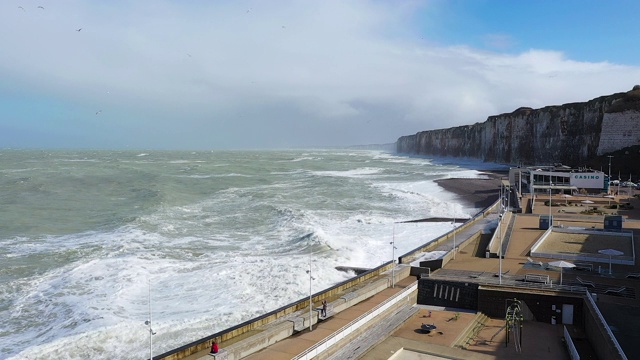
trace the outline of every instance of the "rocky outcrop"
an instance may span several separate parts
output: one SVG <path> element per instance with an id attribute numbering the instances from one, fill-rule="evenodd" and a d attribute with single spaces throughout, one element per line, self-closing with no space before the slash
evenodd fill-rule
<path id="1" fill-rule="evenodd" d="M 631 91 L 604 96 L 582 103 L 573 103 L 536 109 L 522 107 L 513 112 L 489 117 L 485 122 L 472 125 L 420 132 L 414 135 L 404 136 L 398 139 L 396 145 L 397 152 L 423 155 L 476 158 L 484 161 L 511 164 L 544 164 L 561 163 L 572 166 L 583 166 L 593 157 L 615 151 L 624 147 L 640 144 L 640 86 Z"/>

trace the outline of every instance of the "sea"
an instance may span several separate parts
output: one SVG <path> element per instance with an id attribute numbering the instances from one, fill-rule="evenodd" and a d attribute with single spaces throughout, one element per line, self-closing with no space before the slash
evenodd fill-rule
<path id="1" fill-rule="evenodd" d="M 464 204 L 456 195 L 446 192 L 433 181 L 450 177 L 481 178 L 481 164 L 461 161 L 435 161 L 429 158 L 404 156 L 382 151 L 341 149 L 245 151 L 193 151 L 21 150 L 5 149 L 0 151 L 0 359 L 144 359 L 176 348 L 309 296 L 310 289 L 314 293 L 353 277 L 353 273 L 335 270 L 339 266 L 373 268 L 416 248 L 453 229 L 451 222 L 401 222 L 432 217 L 470 217 L 479 211 Z M 150 327 L 154 333 L 150 344 Z"/>

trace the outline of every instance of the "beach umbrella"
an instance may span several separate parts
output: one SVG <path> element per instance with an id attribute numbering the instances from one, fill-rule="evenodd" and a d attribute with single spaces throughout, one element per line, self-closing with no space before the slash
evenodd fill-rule
<path id="1" fill-rule="evenodd" d="M 613 249 L 603 249 L 598 251 L 598 253 L 605 255 L 608 255 L 610 259 L 609 264 L 609 274 L 612 274 L 612 269 L 611 265 L 612 260 L 612 256 L 617 256 L 622 255 L 625 253 L 624 252 Z"/>
<path id="2" fill-rule="evenodd" d="M 581 203 L 589 204 L 593 204 L 594 202 L 590 200 L 584 200 L 580 202 L 583 202 Z"/>
<path id="3" fill-rule="evenodd" d="M 611 199 L 615 199 L 615 196 L 611 195 L 605 195 L 604 198 L 608 198 L 609 199 L 608 201 L 608 205 L 610 205 L 611 201 Z"/>
<path id="4" fill-rule="evenodd" d="M 563 194 L 562 197 L 565 198 L 565 204 L 567 204 L 568 197 L 569 198 L 574 197 L 571 195 L 567 194 Z"/>
<path id="5" fill-rule="evenodd" d="M 560 279 L 560 285 L 562 285 L 562 277 L 563 269 L 566 268 L 572 268 L 576 266 L 575 264 L 560 260 L 561 261 L 556 261 L 548 263 L 549 266 L 559 267 L 561 269 L 560 274 L 561 272 Z"/>

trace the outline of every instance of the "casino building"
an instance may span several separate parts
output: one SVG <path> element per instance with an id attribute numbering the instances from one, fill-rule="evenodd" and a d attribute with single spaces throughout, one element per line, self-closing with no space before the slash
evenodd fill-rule
<path id="1" fill-rule="evenodd" d="M 609 192 L 609 179 L 607 175 L 601 171 L 581 168 L 576 169 L 562 165 L 555 165 L 553 166 L 519 167 L 510 169 L 509 174 L 509 182 L 514 185 L 520 194 L 527 193 L 534 195 L 544 193 L 548 194 L 550 190 L 554 194 L 560 193 L 567 194 L 597 194 Z"/>

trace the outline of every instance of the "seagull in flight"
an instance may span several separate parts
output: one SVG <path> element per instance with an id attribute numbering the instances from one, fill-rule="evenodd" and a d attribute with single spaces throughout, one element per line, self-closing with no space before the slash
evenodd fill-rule
<path id="1" fill-rule="evenodd" d="M 41 6 L 36 7 L 44 10 L 44 8 L 45 7 Z"/>
<path id="2" fill-rule="evenodd" d="M 26 11 L 25 10 L 22 6 L 18 6 L 19 9 L 22 9 L 22 11 Z"/>
<path id="3" fill-rule="evenodd" d="M 101 110 L 98 111 L 94 114 L 97 115 L 101 113 L 103 111 Z"/>
<path id="4" fill-rule="evenodd" d="M 79 32 L 83 29 L 81 28 L 75 30 L 78 32 Z"/>

